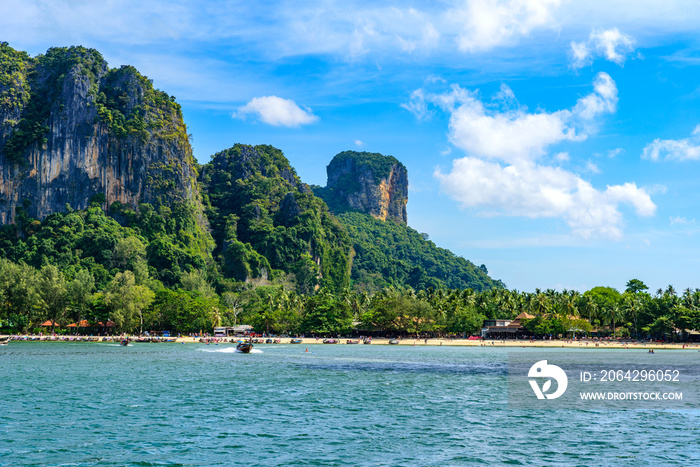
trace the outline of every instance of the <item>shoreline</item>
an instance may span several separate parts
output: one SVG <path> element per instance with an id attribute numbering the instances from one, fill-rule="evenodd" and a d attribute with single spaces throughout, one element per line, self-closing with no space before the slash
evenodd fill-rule
<path id="1" fill-rule="evenodd" d="M 667 343 L 627 341 L 623 342 L 583 340 L 579 341 L 565 340 L 536 340 L 532 341 L 504 340 L 431 339 L 405 339 L 401 339 L 397 345 L 404 346 L 427 347 L 510 347 L 533 348 L 564 348 L 597 349 L 690 350 L 700 351 L 700 343 Z M 59 339 L 54 339 L 49 336 L 23 335 L 0 335 L 0 338 L 14 337 L 13 342 L 79 342 L 94 343 L 113 342 L 121 340 L 118 336 L 108 341 L 103 341 L 103 336 L 55 336 Z M 271 344 L 257 343 L 257 345 L 350 345 L 345 342 L 348 338 L 336 339 L 338 344 L 323 344 L 323 338 L 306 338 L 301 338 L 301 343 L 295 344 L 290 343 L 291 338 L 282 338 L 278 344 Z M 161 343 L 207 344 L 200 341 L 200 337 L 188 337 L 165 338 Z M 209 338 L 213 344 L 234 344 L 242 338 L 228 337 L 226 338 Z M 373 338 L 371 345 L 389 345 L 389 338 Z M 360 342 L 352 345 L 367 345 Z"/>

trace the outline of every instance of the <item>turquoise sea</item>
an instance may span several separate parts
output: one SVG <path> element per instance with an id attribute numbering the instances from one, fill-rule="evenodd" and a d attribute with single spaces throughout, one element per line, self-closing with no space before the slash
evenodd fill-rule
<path id="1" fill-rule="evenodd" d="M 95 465 L 343 465 L 432 466 L 486 464 L 547 465 L 700 465 L 700 411 L 690 410 L 520 410 L 507 407 L 507 350 L 496 348 L 467 348 L 358 345 L 318 345 L 306 347 L 297 345 L 259 345 L 253 354 L 234 353 L 233 345 L 175 344 L 135 344 L 126 348 L 110 343 L 14 342 L 0 350 L 0 465 L 90 466 Z"/>

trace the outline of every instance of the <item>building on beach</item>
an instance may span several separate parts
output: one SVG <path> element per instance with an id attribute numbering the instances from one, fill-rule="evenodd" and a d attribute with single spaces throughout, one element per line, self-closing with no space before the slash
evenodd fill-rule
<path id="1" fill-rule="evenodd" d="M 511 320 L 509 319 L 499 319 L 485 320 L 481 330 L 481 337 L 487 339 L 515 339 L 527 333 L 527 331 L 521 326 L 521 320 L 526 319 L 532 319 L 536 317 L 525 312 L 523 312 Z"/>
<path id="2" fill-rule="evenodd" d="M 214 327 L 214 337 L 225 337 L 230 336 L 243 335 L 252 331 L 252 325 L 240 325 L 228 327 Z"/>

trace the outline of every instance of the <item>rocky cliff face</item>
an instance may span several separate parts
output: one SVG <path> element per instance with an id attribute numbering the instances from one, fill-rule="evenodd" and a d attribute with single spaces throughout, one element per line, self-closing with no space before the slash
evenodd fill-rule
<path id="1" fill-rule="evenodd" d="M 130 66 L 111 70 L 97 51 L 80 47 L 50 49 L 46 54 L 33 58 L 2 43 L 0 47 L 0 224 L 13 223 L 18 205 L 23 207 L 29 216 L 40 219 L 56 211 L 86 208 L 92 199 L 108 207 L 115 201 L 137 208 L 138 203 L 169 204 L 175 201 L 197 200 L 194 162 L 180 108 L 170 96 L 154 89 L 151 82 Z"/>
<path id="2" fill-rule="evenodd" d="M 352 210 L 367 213 L 378 219 L 385 220 L 390 219 L 403 224 L 407 223 L 406 207 L 408 195 L 408 180 L 406 167 L 392 156 L 386 156 L 376 153 L 345 151 L 335 156 L 327 168 L 328 181 L 325 189 L 319 190 L 319 194 L 325 199 L 331 209 L 335 211 Z"/>

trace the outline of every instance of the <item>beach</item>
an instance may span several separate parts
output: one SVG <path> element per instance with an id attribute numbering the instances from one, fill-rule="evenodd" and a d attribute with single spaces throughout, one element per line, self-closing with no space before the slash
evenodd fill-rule
<path id="1" fill-rule="evenodd" d="M 665 342 L 602 340 L 560 340 L 556 339 L 548 340 L 481 340 L 438 338 L 421 339 L 409 338 L 398 339 L 398 344 L 393 345 L 424 347 L 440 346 L 459 347 L 508 347 L 531 348 L 558 348 L 603 349 L 685 350 L 700 351 L 700 343 L 671 343 Z M 53 338 L 49 336 L 27 335 L 16 335 L 12 336 L 0 335 L 0 339 L 10 337 L 15 341 L 53 341 L 103 342 L 103 336 L 57 336 Z M 161 343 L 183 343 L 187 344 L 200 343 L 218 344 L 235 343 L 248 338 L 236 337 L 200 337 L 182 336 L 180 337 L 159 338 Z M 349 338 L 335 338 L 337 344 L 324 344 L 324 338 L 306 337 L 297 339 L 302 341 L 293 345 L 347 345 L 348 340 L 357 341 L 357 337 Z M 274 344 L 264 344 L 265 338 L 258 338 L 257 345 L 271 345 L 290 344 L 293 338 L 273 338 Z M 384 345 L 389 345 L 390 338 L 371 338 L 371 345 L 377 346 Z M 121 336 L 111 336 L 112 341 L 119 341 Z M 132 342 L 136 341 L 139 337 L 129 336 Z M 358 345 L 365 345 L 360 341 Z"/>

